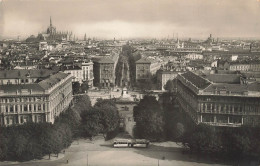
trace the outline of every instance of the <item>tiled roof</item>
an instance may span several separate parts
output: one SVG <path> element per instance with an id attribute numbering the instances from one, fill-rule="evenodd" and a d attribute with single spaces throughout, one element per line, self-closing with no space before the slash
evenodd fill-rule
<path id="1" fill-rule="evenodd" d="M 194 73 L 190 71 L 187 72 L 183 74 L 182 75 L 182 76 L 193 84 L 198 88 L 203 89 L 207 87 L 207 86 L 211 84 L 208 80 L 205 79 L 200 76 L 199 76 Z"/>
<path id="2" fill-rule="evenodd" d="M 207 92 L 211 92 L 215 91 L 215 89 L 219 90 L 223 89 L 221 90 L 230 91 L 232 93 L 240 93 L 250 91 L 260 92 L 260 83 L 256 82 L 255 83 L 249 84 L 245 85 L 247 84 L 224 84 L 226 83 L 213 84 L 207 87 L 204 91 Z"/>
<path id="3" fill-rule="evenodd" d="M 56 84 L 63 79 L 69 75 L 70 74 L 62 73 L 64 72 L 61 72 L 57 73 L 53 75 L 52 75 L 48 78 L 38 83 L 42 88 L 46 90 L 50 88 L 54 85 Z"/>
<path id="4" fill-rule="evenodd" d="M 246 85 L 236 84 L 230 84 L 220 83 L 218 84 L 213 84 L 209 86 L 205 89 L 203 90 L 206 92 L 211 92 L 215 91 L 215 89 L 221 90 L 222 89 L 228 91 L 239 93 L 241 93 L 247 91 L 247 87 Z"/>
<path id="5" fill-rule="evenodd" d="M 51 74 L 55 72 L 51 70 L 3 70 L 1 71 L 0 72 L 0 79 L 4 79 L 21 78 L 25 78 L 30 76 L 32 78 L 42 78 L 47 77 Z"/>
<path id="6" fill-rule="evenodd" d="M 146 63 L 151 64 L 151 61 L 147 59 L 143 58 L 140 59 L 134 63 Z"/>
<path id="7" fill-rule="evenodd" d="M 204 77 L 211 81 L 215 83 L 223 83 L 238 84 L 240 83 L 240 75 L 234 74 L 211 74 L 207 75 Z"/>
<path id="8" fill-rule="evenodd" d="M 22 91 L 20 90 L 25 89 L 32 90 L 34 92 L 42 92 L 45 90 L 38 84 L 10 84 L 12 85 L 8 84 L 10 85 L 2 85 L 0 86 L 0 90 L 3 90 L 5 94 L 6 93 L 16 93 L 18 91 Z"/>
<path id="9" fill-rule="evenodd" d="M 97 58 L 93 59 L 94 62 L 101 63 L 114 63 L 114 61 L 113 60 L 109 58 L 101 57 L 102 58 Z"/>
<path id="10" fill-rule="evenodd" d="M 18 90 L 19 92 L 23 89 L 26 89 L 30 91 L 31 89 L 34 92 L 43 92 L 59 82 L 60 81 L 68 76 L 68 74 L 61 72 L 52 75 L 48 78 L 43 80 L 38 83 L 30 84 L 16 84 L 2 85 L 0 86 L 0 90 L 4 91 L 4 93 L 16 93 Z"/>
<path id="11" fill-rule="evenodd" d="M 256 91 L 260 92 L 260 83 L 259 82 L 255 82 L 253 83 L 248 85 L 248 90 L 251 91 Z"/>
<path id="12" fill-rule="evenodd" d="M 72 66 L 61 66 L 61 69 L 62 71 L 67 70 L 81 70 L 81 67 L 80 67 L 76 65 Z"/>

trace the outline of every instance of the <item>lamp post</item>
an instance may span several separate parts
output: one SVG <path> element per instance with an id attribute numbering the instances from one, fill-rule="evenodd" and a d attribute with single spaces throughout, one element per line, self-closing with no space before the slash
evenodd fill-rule
<path id="1" fill-rule="evenodd" d="M 88 166 L 88 153 L 87 155 L 87 166 Z"/>

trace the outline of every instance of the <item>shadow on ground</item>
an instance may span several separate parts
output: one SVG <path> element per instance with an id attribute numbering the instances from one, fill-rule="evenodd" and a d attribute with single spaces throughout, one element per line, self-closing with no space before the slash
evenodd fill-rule
<path id="1" fill-rule="evenodd" d="M 151 158 L 153 158 L 159 160 L 166 160 L 173 161 L 171 160 L 179 161 L 194 162 L 198 163 L 211 164 L 224 164 L 222 165 L 229 164 L 223 161 L 219 161 L 215 158 L 209 157 L 211 156 L 202 155 L 200 156 L 196 154 L 192 154 L 187 151 L 183 148 L 179 147 L 167 147 L 155 145 L 150 145 L 149 148 L 136 148 L 135 154 L 136 153 Z"/>

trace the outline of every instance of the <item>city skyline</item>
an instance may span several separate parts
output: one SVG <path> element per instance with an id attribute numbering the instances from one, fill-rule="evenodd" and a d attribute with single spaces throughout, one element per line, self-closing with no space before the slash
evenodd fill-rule
<path id="1" fill-rule="evenodd" d="M 53 23 L 59 31 L 72 31 L 78 37 L 82 39 L 85 33 L 88 37 L 111 38 L 168 38 L 178 37 L 181 38 L 189 37 L 194 38 L 204 38 L 211 34 L 218 37 L 223 37 L 260 38 L 260 25 L 258 20 L 260 20 L 260 2 L 257 0 L 235 0 L 200 0 L 196 1 L 192 0 L 179 1 L 175 0 L 171 1 L 167 0 L 159 1 L 150 0 L 138 1 L 120 1 L 116 0 L 102 1 L 88 1 L 78 0 L 74 1 L 66 0 L 57 0 L 53 1 L 47 0 L 41 0 L 36 2 L 31 0 L 2 0 L 0 8 L 0 38 L 17 38 L 17 36 L 25 38 L 45 31 L 49 24 L 49 18 L 52 17 Z"/>

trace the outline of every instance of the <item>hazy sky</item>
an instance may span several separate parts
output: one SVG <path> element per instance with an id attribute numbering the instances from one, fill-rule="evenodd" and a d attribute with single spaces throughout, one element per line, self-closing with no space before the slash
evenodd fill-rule
<path id="1" fill-rule="evenodd" d="M 26 38 L 32 34 L 37 36 L 38 32 L 46 31 L 49 24 L 49 18 L 51 15 L 53 24 L 59 30 L 70 30 L 80 38 L 86 33 L 88 37 L 120 38 L 123 37 L 168 37 L 173 37 L 174 33 L 181 37 L 206 37 L 211 33 L 216 37 L 260 37 L 260 0 L 0 0 L 2 2 L 0 8 L 0 37 L 16 37 L 19 35 Z"/>

